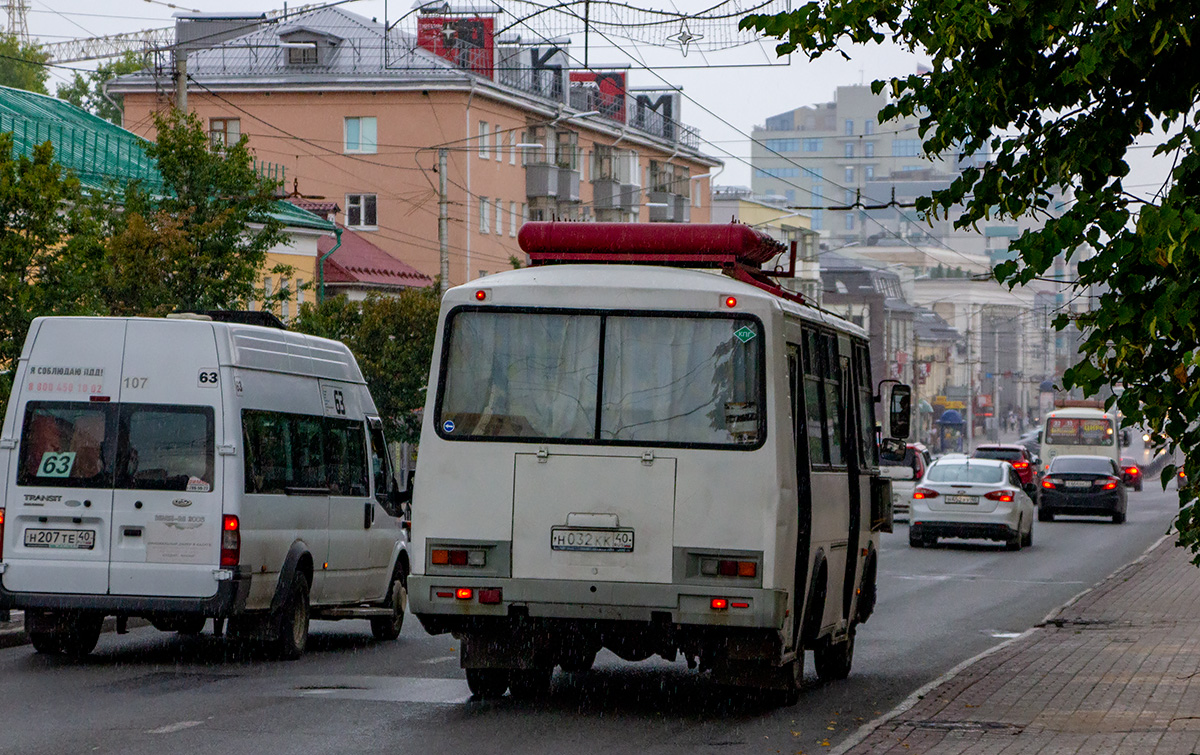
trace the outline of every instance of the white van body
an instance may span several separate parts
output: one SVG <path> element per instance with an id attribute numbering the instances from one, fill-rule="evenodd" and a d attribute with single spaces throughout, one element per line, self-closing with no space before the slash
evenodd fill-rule
<path id="1" fill-rule="evenodd" d="M 504 272 L 449 290 L 443 300 L 415 480 L 412 609 L 430 633 L 453 632 L 460 641 L 469 686 L 478 695 L 524 694 L 547 688 L 553 668 L 584 670 L 603 646 L 632 661 L 680 653 L 724 682 L 766 689 L 795 685 L 805 648 L 814 649 L 821 678 L 842 678 L 848 673 L 855 629 L 873 611 L 879 530 L 890 530 L 890 488 L 879 479 L 867 335 L 860 327 L 720 274 L 645 266 L 563 264 Z M 833 362 L 841 383 L 808 368 Z M 826 421 L 804 415 L 836 405 Z"/>
<path id="2" fill-rule="evenodd" d="M 0 573 L 0 609 L 25 608 L 27 625 L 36 648 L 88 653 L 87 640 L 104 616 L 144 616 L 161 628 L 197 632 L 206 618 L 231 619 L 230 632 L 273 635 L 270 629 L 292 631 L 284 656 L 302 652 L 310 609 L 312 618 L 369 618 L 382 630 L 406 597 L 393 588 L 394 578 L 407 572 L 406 539 L 379 418 L 354 357 L 342 343 L 267 327 L 197 318 L 121 318 L 65 317 L 35 319 L 26 339 L 0 437 L 0 507 L 4 512 Z"/>
<path id="3" fill-rule="evenodd" d="M 1040 450 L 1043 474 L 1048 468 L 1051 460 L 1060 455 L 1104 456 L 1113 460 L 1122 468 L 1119 420 L 1115 412 L 1106 412 L 1102 409 L 1085 407 L 1066 407 L 1056 409 L 1047 414 L 1042 428 Z"/>

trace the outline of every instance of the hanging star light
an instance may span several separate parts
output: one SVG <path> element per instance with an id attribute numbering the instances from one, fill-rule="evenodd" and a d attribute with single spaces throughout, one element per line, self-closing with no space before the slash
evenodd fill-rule
<path id="1" fill-rule="evenodd" d="M 673 35 L 666 37 L 668 41 L 674 42 L 680 45 L 683 57 L 686 57 L 690 43 L 704 38 L 704 34 L 693 34 L 689 31 L 686 19 L 683 19 L 680 31 Z"/>

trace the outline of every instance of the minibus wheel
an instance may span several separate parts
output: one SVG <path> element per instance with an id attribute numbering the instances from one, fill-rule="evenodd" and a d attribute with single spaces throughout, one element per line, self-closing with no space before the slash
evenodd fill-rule
<path id="1" fill-rule="evenodd" d="M 509 686 L 509 673 L 507 669 L 484 668 L 465 668 L 468 687 L 474 696 L 486 699 L 502 697 Z"/>
<path id="2" fill-rule="evenodd" d="M 97 645 L 103 622 L 103 616 L 96 614 L 84 614 L 75 617 L 63 626 L 62 630 L 58 632 L 57 640 L 63 653 L 75 658 L 83 658 L 92 652 Z"/>
<path id="3" fill-rule="evenodd" d="M 298 573 L 293 578 L 288 597 L 280 612 L 277 625 L 276 651 L 279 658 L 285 660 L 296 660 L 305 652 L 308 637 L 310 614 L 309 596 L 310 590 L 307 579 L 303 575 Z"/>
<path id="4" fill-rule="evenodd" d="M 27 634 L 34 649 L 37 653 L 51 655 L 60 653 L 62 650 L 59 634 L 55 632 L 38 630 L 36 631 L 29 631 Z"/>
<path id="5" fill-rule="evenodd" d="M 391 641 L 397 639 L 401 631 L 406 611 L 408 595 L 407 590 L 407 573 L 402 564 L 398 564 L 394 572 L 385 604 L 392 610 L 392 616 L 374 617 L 370 619 L 372 634 L 378 641 Z"/>

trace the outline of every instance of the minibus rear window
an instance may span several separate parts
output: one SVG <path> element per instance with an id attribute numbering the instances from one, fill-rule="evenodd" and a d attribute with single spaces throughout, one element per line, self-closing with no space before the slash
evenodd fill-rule
<path id="1" fill-rule="evenodd" d="M 1046 442 L 1051 445 L 1112 446 L 1115 442 L 1115 436 L 1111 420 L 1107 418 L 1050 417 L 1046 429 Z"/>
<path id="2" fill-rule="evenodd" d="M 214 413 L 212 407 L 139 404 L 123 404 L 120 408 L 120 447 L 118 452 L 116 488 L 122 489 L 209 492 L 214 488 Z"/>
<path id="3" fill-rule="evenodd" d="M 114 456 L 116 449 L 116 408 L 110 404 L 30 401 L 26 407 L 21 439 L 18 485 L 44 487 L 112 488 Z"/>
<path id="4" fill-rule="evenodd" d="M 765 439 L 763 352 L 762 327 L 756 318 L 694 314 L 478 310 L 455 311 L 449 322 L 437 418 L 438 432 L 447 439 L 550 440 L 573 442 L 755 448 Z"/>

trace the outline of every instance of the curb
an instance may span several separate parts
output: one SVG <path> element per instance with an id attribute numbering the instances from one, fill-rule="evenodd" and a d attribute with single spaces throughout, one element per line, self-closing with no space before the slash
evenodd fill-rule
<path id="1" fill-rule="evenodd" d="M 1137 558 L 1115 570 L 1094 585 L 1080 592 L 1047 614 L 1043 620 L 1015 637 L 1006 640 L 960 663 L 945 673 L 917 689 L 891 710 L 861 726 L 851 735 L 829 751 L 829 755 L 842 755 L 864 741 L 880 727 L 908 711 L 937 687 L 953 679 L 972 665 L 1044 628 L 1062 613 L 1084 597 L 1107 583 L 1122 572 L 1146 560 L 1152 552 L 1173 536 L 1168 532 L 1154 542 Z"/>

